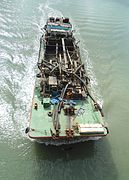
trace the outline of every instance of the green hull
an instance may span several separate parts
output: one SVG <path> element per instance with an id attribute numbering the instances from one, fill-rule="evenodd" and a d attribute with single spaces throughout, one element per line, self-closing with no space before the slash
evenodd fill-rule
<path id="1" fill-rule="evenodd" d="M 39 59 L 38 62 L 39 74 L 37 75 L 32 106 L 31 118 L 30 120 L 28 136 L 33 139 L 35 139 L 39 142 L 48 143 L 58 143 L 62 144 L 67 143 L 72 143 L 89 140 L 93 140 L 108 135 L 108 130 L 106 124 L 103 118 L 103 114 L 101 109 L 99 105 L 95 101 L 89 93 L 87 80 L 86 73 L 84 66 L 81 62 L 78 46 L 75 44 L 75 40 L 72 33 L 71 25 L 66 18 L 65 22 L 63 19 L 63 26 L 60 18 L 54 21 L 50 19 L 47 23 L 45 27 L 45 37 L 42 37 L 40 43 Z M 61 24 L 57 26 L 57 22 Z"/>

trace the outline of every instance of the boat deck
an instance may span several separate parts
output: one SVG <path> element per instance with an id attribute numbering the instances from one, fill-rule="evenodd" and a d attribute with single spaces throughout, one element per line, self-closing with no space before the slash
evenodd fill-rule
<path id="1" fill-rule="evenodd" d="M 72 119 L 69 119 L 69 117 L 65 115 L 63 109 L 61 111 L 59 115 L 60 127 L 61 125 L 60 132 L 60 136 L 62 137 L 66 137 L 66 129 L 73 128 L 73 129 L 80 124 L 81 125 L 85 125 L 90 127 L 92 125 L 100 124 L 103 122 L 99 111 L 95 111 L 93 106 L 89 97 L 87 97 L 87 99 L 82 101 L 76 100 L 75 103 L 76 101 L 75 109 L 76 107 L 75 114 L 75 115 L 70 118 Z M 30 125 L 31 132 L 30 130 L 29 135 L 32 138 L 44 138 L 51 137 L 51 133 L 50 128 L 54 133 L 55 131 L 52 118 L 53 117 L 48 116 L 48 113 L 53 111 L 54 104 L 53 106 L 51 103 L 50 107 L 44 109 L 41 98 L 39 96 L 39 92 L 36 92 L 39 90 L 35 90 L 34 103 L 33 101 L 32 115 Z M 80 136 L 80 134 L 79 132 L 75 130 L 74 132 L 74 136 Z M 37 103 L 38 107 L 37 111 L 34 107 L 34 104 Z M 88 134 L 94 134 L 94 132 L 89 133 L 88 131 Z M 103 134 L 104 134 L 104 132 L 100 133 Z"/>

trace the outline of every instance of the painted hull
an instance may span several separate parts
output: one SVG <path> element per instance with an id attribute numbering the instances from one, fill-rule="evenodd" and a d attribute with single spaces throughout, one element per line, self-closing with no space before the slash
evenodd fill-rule
<path id="1" fill-rule="evenodd" d="M 42 138 L 34 138 L 34 142 L 35 141 L 40 144 L 51 145 L 59 146 L 64 145 L 69 145 L 79 143 L 90 141 L 97 141 L 101 139 L 103 137 L 101 136 L 91 136 L 87 137 L 76 137 L 69 139 L 65 138 L 55 139 L 50 138 L 52 137 Z M 31 139 L 33 138 L 31 137 L 30 137 Z"/>

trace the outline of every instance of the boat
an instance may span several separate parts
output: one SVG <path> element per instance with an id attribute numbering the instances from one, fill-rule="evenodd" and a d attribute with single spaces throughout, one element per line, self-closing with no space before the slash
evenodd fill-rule
<path id="1" fill-rule="evenodd" d="M 88 77 L 85 66 L 81 59 L 80 50 L 77 42 L 74 36 L 74 31 L 70 22 L 69 18 L 49 17 L 43 29 L 43 33 L 40 42 L 39 54 L 37 66 L 38 71 L 36 75 L 36 80 L 33 99 L 30 119 L 28 128 L 26 129 L 26 133 L 28 133 L 29 138 L 33 139 L 40 143 L 51 144 L 69 144 L 91 140 L 96 140 L 107 135 L 109 131 L 108 130 L 107 124 L 104 119 L 104 115 L 101 107 L 95 100 L 91 94 L 90 78 Z"/>

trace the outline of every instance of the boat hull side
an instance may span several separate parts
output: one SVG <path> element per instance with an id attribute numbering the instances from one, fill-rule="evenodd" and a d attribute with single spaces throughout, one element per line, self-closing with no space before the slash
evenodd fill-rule
<path id="1" fill-rule="evenodd" d="M 91 135 L 93 136 L 89 135 L 91 136 L 81 136 L 77 137 L 69 138 L 65 136 L 65 137 L 54 138 L 50 137 L 32 137 L 30 136 L 28 137 L 36 141 L 37 143 L 49 145 L 54 145 L 59 146 L 65 144 L 73 144 L 81 142 L 91 141 L 95 141 L 100 139 L 105 136 L 107 135 Z"/>

